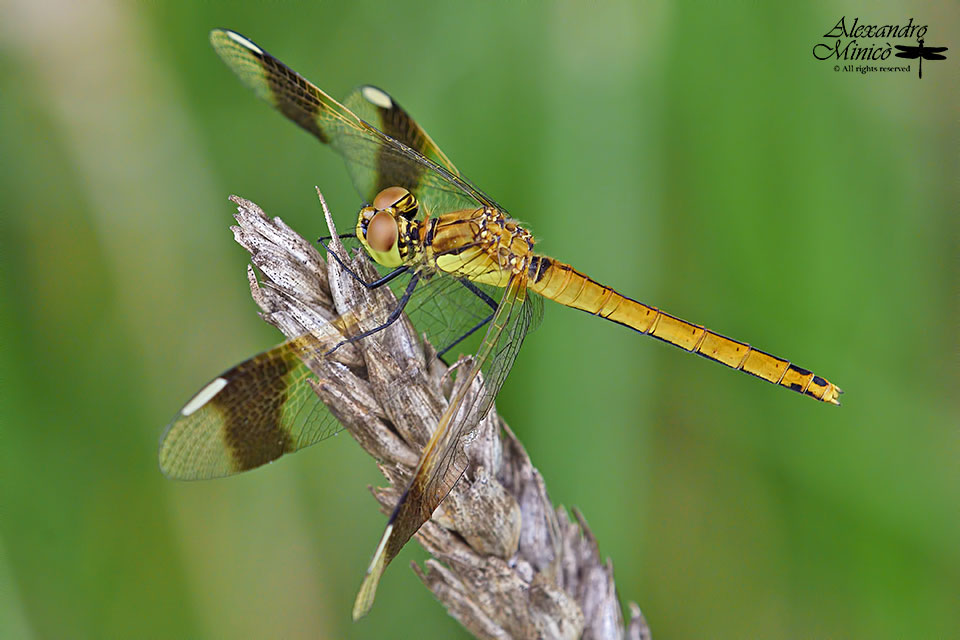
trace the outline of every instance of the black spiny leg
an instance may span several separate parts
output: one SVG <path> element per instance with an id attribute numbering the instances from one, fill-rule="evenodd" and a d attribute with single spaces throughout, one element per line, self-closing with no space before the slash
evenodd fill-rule
<path id="1" fill-rule="evenodd" d="M 402 297 L 398 302 L 397 306 L 390 314 L 384 323 L 378 326 L 346 339 L 340 342 L 323 355 L 327 356 L 345 344 L 355 342 L 387 328 L 399 318 L 404 308 L 409 301 L 412 294 L 420 278 L 420 273 L 415 273 L 411 278 Z M 392 278 L 396 276 L 396 271 L 381 279 Z M 406 271 L 407 267 L 402 267 L 398 269 L 405 269 Z"/>
<path id="2" fill-rule="evenodd" d="M 400 275 L 409 271 L 409 266 L 404 266 L 398 267 L 384 276 L 372 282 L 367 282 L 358 274 L 349 267 L 324 241 L 332 239 L 331 235 L 318 238 L 318 242 L 326 249 L 328 255 L 334 258 L 343 269 L 356 281 L 368 289 L 375 289 L 391 281 Z M 352 234 L 341 234 L 339 238 L 355 238 L 356 236 Z"/>
<path id="3" fill-rule="evenodd" d="M 443 361 L 442 356 L 455 346 L 484 326 L 491 320 L 498 306 L 496 302 L 487 294 L 467 279 L 457 279 L 461 284 L 482 300 L 491 308 L 491 313 L 485 318 L 475 325 L 462 335 L 437 353 L 437 357 Z"/>

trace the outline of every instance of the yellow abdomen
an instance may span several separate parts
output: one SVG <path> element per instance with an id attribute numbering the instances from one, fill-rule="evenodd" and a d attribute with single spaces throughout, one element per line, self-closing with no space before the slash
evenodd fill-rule
<path id="1" fill-rule="evenodd" d="M 572 266 L 537 255 L 531 264 L 528 289 L 566 306 L 583 310 L 626 326 L 712 360 L 822 401 L 839 405 L 840 389 L 825 379 L 782 359 L 753 348 L 748 344 L 736 341 L 626 297 L 578 272 Z"/>

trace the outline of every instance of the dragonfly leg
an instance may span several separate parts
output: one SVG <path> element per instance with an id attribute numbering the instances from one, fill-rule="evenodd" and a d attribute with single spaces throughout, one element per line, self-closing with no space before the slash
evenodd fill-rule
<path id="1" fill-rule="evenodd" d="M 334 258 L 345 271 L 356 281 L 368 289 L 375 289 L 391 281 L 409 270 L 409 266 L 403 266 L 399 267 L 382 277 L 372 282 L 367 282 L 347 265 L 325 242 L 325 240 L 330 240 L 333 236 L 326 236 L 318 238 L 318 242 L 327 250 L 328 255 Z M 339 237 L 344 238 L 356 237 L 352 234 L 343 234 Z"/>
<path id="2" fill-rule="evenodd" d="M 455 346 L 484 326 L 492 319 L 498 305 L 491 297 L 468 280 L 459 280 L 460 283 L 491 307 L 491 313 L 451 343 L 437 353 L 437 357 L 442 359 L 443 355 Z"/>
<path id="3" fill-rule="evenodd" d="M 485 292 L 468 280 L 464 279 L 459 279 L 460 283 L 482 300 L 495 312 L 498 307 L 498 303 Z"/>
<path id="4" fill-rule="evenodd" d="M 388 327 L 398 319 L 409 300 L 420 278 L 420 273 L 415 273 L 411 278 L 407 286 L 404 294 L 398 302 L 396 307 L 384 322 L 378 326 L 346 339 L 337 344 L 323 355 L 328 356 L 342 346 L 349 343 L 353 343 L 380 331 Z M 391 277 L 390 273 L 382 279 Z"/>
<path id="5" fill-rule="evenodd" d="M 350 271 L 351 275 L 361 284 L 368 289 L 375 289 L 391 281 L 400 275 L 407 272 L 410 268 L 407 266 L 402 266 L 395 269 L 384 276 L 370 283 L 366 282 L 357 275 Z"/>
<path id="6" fill-rule="evenodd" d="M 351 239 L 356 237 L 355 233 L 351 232 L 343 233 L 336 236 L 337 237 L 342 240 L 345 239 Z M 329 235 L 327 236 L 321 236 L 318 240 L 321 244 L 323 246 L 326 248 L 325 242 L 331 240 L 334 236 Z"/>

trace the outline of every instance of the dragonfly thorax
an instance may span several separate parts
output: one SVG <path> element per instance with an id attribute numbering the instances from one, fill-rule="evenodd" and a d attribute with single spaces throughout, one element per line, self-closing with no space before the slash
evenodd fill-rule
<path id="1" fill-rule="evenodd" d="M 377 194 L 372 205 L 364 206 L 359 212 L 356 233 L 357 237 L 368 253 L 377 263 L 389 268 L 394 268 L 408 263 L 415 257 L 420 237 L 420 223 L 414 219 L 419 209 L 419 204 L 414 195 L 402 187 L 389 187 Z"/>
<path id="2" fill-rule="evenodd" d="M 534 241 L 531 233 L 512 220 L 506 217 L 502 211 L 490 208 L 485 208 L 480 216 L 478 238 L 481 245 L 496 262 L 500 269 L 522 275 L 527 269 L 533 253 Z"/>
<path id="3" fill-rule="evenodd" d="M 526 275 L 535 256 L 533 252 L 534 242 L 531 234 L 496 208 L 488 206 L 476 209 L 464 209 L 443 214 L 430 220 L 425 233 L 424 250 L 427 261 L 441 271 L 482 283 L 502 287 L 506 285 L 514 275 Z"/>

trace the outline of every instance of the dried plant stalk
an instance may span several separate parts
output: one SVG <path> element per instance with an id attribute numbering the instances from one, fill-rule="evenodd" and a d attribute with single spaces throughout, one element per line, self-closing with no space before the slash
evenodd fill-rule
<path id="1" fill-rule="evenodd" d="M 630 622 L 624 627 L 610 561 L 601 562 L 596 541 L 578 511 L 573 522 L 562 508 L 552 507 L 542 478 L 506 424 L 493 407 L 464 445 L 471 462 L 467 472 L 415 538 L 433 556 L 422 569 L 413 563 L 414 572 L 458 621 L 477 638 L 650 638 L 650 632 L 637 604 L 630 603 Z M 432 346 L 418 339 L 415 328 L 404 318 L 390 327 L 336 352 L 336 359 L 308 363 L 318 379 L 313 388 L 366 452 L 374 457 L 391 486 L 373 490 L 383 512 L 389 513 L 409 479 L 421 449 L 443 411 L 453 384 L 445 366 L 431 352 Z M 250 289 L 264 319 L 291 338 L 310 331 L 330 331 L 330 321 L 353 310 L 373 311 L 378 318 L 397 304 L 386 286 L 372 292 L 361 286 L 334 261 L 326 264 L 317 249 L 277 218 L 269 219 L 255 203 L 233 196 L 238 208 L 234 237 L 249 252 L 261 278 L 248 266 Z M 365 256 L 353 260 L 350 267 L 369 280 L 377 275 Z M 324 202 L 323 207 L 333 235 L 337 234 Z"/>

